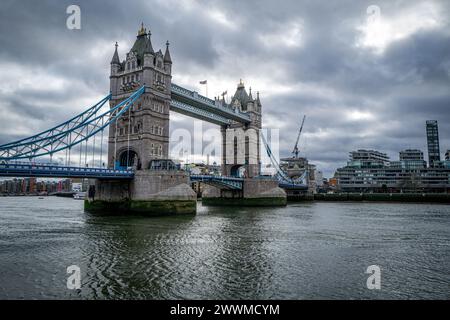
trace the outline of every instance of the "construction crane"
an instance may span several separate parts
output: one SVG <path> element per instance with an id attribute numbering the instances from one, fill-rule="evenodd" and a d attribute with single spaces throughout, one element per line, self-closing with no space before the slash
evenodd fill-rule
<path id="1" fill-rule="evenodd" d="M 299 131 L 295 145 L 293 150 L 292 153 L 295 157 L 296 158 L 298 158 L 299 151 L 298 146 L 299 141 L 302 131 L 304 123 L 306 116 L 307 115 L 304 115 Z"/>

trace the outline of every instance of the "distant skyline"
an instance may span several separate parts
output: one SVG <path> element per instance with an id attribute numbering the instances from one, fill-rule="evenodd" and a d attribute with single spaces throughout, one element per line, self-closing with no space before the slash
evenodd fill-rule
<path id="1" fill-rule="evenodd" d="M 240 79 L 255 92 L 259 90 L 263 107 L 263 127 L 280 128 L 280 156 L 291 155 L 303 113 L 307 116 L 300 144 L 300 155 L 305 156 L 329 177 L 348 160 L 348 152 L 358 149 L 373 149 L 385 152 L 393 159 L 398 159 L 398 152 L 404 149 L 421 149 L 427 157 L 425 120 L 438 120 L 441 158 L 450 145 L 450 1 L 443 1 L 269 1 L 182 1 L 168 0 L 113 2 L 104 0 L 92 1 L 19 1 L 7 0 L 2 2 L 0 19 L 0 144 L 38 132 L 67 119 L 103 97 L 109 90 L 109 64 L 117 40 L 120 59 L 124 58 L 132 45 L 141 22 L 152 32 L 152 42 L 155 50 L 163 49 L 169 39 L 173 65 L 173 82 L 204 94 L 205 87 L 198 82 L 208 80 L 208 93 L 211 98 L 225 91 L 232 95 Z M 73 3 L 81 7 L 81 30 L 67 30 L 66 25 L 66 8 Z M 193 127 L 193 119 L 172 113 L 171 129 Z M 204 129 L 214 126 L 204 123 Z"/>

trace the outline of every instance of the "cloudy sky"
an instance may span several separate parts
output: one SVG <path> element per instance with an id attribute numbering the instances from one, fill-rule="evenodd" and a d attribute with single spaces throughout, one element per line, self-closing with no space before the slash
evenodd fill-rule
<path id="1" fill-rule="evenodd" d="M 113 53 L 115 40 L 119 42 L 119 53 L 122 60 L 132 45 L 141 21 L 152 31 L 152 42 L 155 49 L 163 48 L 166 40 L 170 40 L 173 63 L 173 82 L 200 92 L 205 91 L 198 81 L 208 79 L 209 95 L 214 96 L 226 90 L 233 93 L 240 78 L 255 91 L 260 91 L 263 108 L 263 126 L 280 129 L 280 154 L 286 156 L 290 154 L 302 115 L 307 115 L 301 146 L 302 155 L 306 156 L 329 176 L 347 161 L 349 151 L 358 148 L 373 148 L 387 153 L 396 160 L 400 149 L 411 148 L 426 150 L 425 121 L 432 118 L 439 121 L 441 152 L 450 147 L 450 1 L 268 1 L 223 0 L 219 1 L 170 0 L 114 1 L 23 1 L 3 0 L 0 12 L 0 143 L 32 134 L 63 121 L 103 97 L 109 90 L 109 63 Z M 66 7 L 75 3 L 81 7 L 81 30 L 67 30 L 66 25 Z M 171 129 L 192 126 L 194 120 L 172 113 Z"/>

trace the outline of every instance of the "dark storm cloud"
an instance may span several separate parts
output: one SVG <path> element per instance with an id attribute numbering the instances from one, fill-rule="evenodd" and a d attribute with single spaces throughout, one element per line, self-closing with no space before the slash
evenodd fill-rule
<path id="1" fill-rule="evenodd" d="M 248 78 L 267 87 L 261 89 L 265 124 L 281 128 L 281 155 L 288 155 L 292 149 L 302 114 L 308 114 L 300 149 L 328 175 L 347 161 L 348 151 L 357 148 L 378 148 L 396 159 L 398 150 L 411 147 L 425 149 L 425 119 L 437 119 L 440 125 L 441 149 L 450 148 L 450 97 L 448 90 L 450 83 L 450 48 L 449 3 L 445 1 L 334 1 L 211 1 L 131 1 L 124 3 L 104 1 L 3 1 L 0 13 L 0 64 L 2 85 L 0 89 L 0 142 L 28 133 L 25 128 L 19 129 L 10 124 L 19 118 L 35 132 L 66 119 L 105 94 L 109 87 L 109 65 L 115 41 L 119 41 L 119 52 L 122 60 L 133 43 L 138 26 L 142 20 L 151 30 L 154 50 L 164 48 L 165 41 L 170 40 L 175 80 L 181 79 L 196 89 L 199 77 L 233 79 L 227 88 L 231 92 L 239 78 Z M 373 4 L 380 6 L 383 17 L 396 28 L 409 28 L 401 38 L 389 41 L 381 53 L 376 53 L 373 48 L 357 44 L 363 35 L 360 28 L 367 21 L 366 8 Z M 82 30 L 75 31 L 66 29 L 66 7 L 71 4 L 79 4 L 82 12 Z M 182 117 L 170 128 L 192 127 L 192 121 Z M 430 26 L 419 19 L 428 19 L 429 14 L 437 14 L 436 24 Z M 399 19 L 411 19 L 398 24 Z"/>

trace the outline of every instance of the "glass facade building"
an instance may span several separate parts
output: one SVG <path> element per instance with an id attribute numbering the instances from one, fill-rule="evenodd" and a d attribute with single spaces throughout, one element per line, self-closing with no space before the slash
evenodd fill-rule
<path id="1" fill-rule="evenodd" d="M 337 169 L 335 176 L 337 180 L 337 190 L 343 192 L 450 192 L 450 162 L 442 161 L 435 161 L 435 166 L 431 168 L 426 168 L 426 163 L 423 159 L 423 152 L 419 150 L 405 150 L 400 152 L 399 157 L 399 161 L 387 161 L 387 156 L 383 153 L 372 150 L 359 150 L 350 152 L 350 159 L 345 167 Z"/>
<path id="2" fill-rule="evenodd" d="M 427 141 L 428 151 L 429 167 L 434 167 L 435 166 L 435 162 L 439 162 L 441 160 L 440 155 L 439 141 L 438 126 L 438 122 L 435 120 L 430 120 L 426 121 L 426 127 Z"/>

